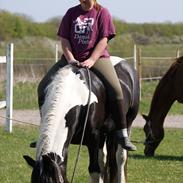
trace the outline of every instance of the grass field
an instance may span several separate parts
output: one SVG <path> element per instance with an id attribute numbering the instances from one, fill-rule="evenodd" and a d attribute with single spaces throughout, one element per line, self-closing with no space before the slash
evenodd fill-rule
<path id="1" fill-rule="evenodd" d="M 165 134 L 165 139 L 156 151 L 156 156 L 153 158 L 144 157 L 143 152 L 143 145 L 144 135 L 142 129 L 136 128 L 132 130 L 132 139 L 136 144 L 139 149 L 135 152 L 129 154 L 128 169 L 128 183 L 181 183 L 183 179 L 182 169 L 183 161 L 183 136 L 182 138 L 183 129 L 166 129 Z M 38 129 L 34 127 L 17 126 L 13 128 L 14 130 L 12 134 L 6 133 L 0 125 L 0 183 L 26 183 L 30 182 L 31 169 L 26 164 L 21 155 L 27 154 L 33 157 L 35 156 L 35 150 L 29 148 L 29 143 L 37 139 Z M 14 109 L 38 109 L 37 100 L 37 94 L 36 92 L 38 83 L 24 82 L 19 82 L 14 85 Z M 156 81 L 150 82 L 142 82 L 142 99 L 140 103 L 140 108 L 139 113 L 148 113 L 150 104 L 154 90 L 158 82 Z M 74 183 L 86 183 L 88 175 L 87 166 L 88 168 L 88 154 L 86 148 L 82 147 L 81 157 L 78 166 Z M 70 150 L 68 166 L 68 176 L 71 177 L 77 149 L 76 146 L 71 145 Z M 169 114 L 183 114 L 182 106 L 183 105 L 175 102 L 170 111 Z M 3 90 L 4 86 L 4 83 L 0 83 L 0 100 L 6 97 Z"/>
<path id="2" fill-rule="evenodd" d="M 182 135 L 183 133 L 183 129 L 165 129 L 165 137 L 163 141 L 159 147 L 156 152 L 156 156 L 152 158 L 148 158 L 143 155 L 143 149 L 144 147 L 142 143 L 144 139 L 144 135 L 142 129 L 138 128 L 134 128 L 132 132 L 132 139 L 139 149 L 135 152 L 129 153 L 128 170 L 128 183 L 181 183 L 183 179 L 182 169 L 183 161 L 183 139 Z M 1 126 L 0 129 L 0 182 L 5 183 L 30 183 L 30 178 L 31 170 L 26 164 L 21 156 L 26 154 L 35 157 L 35 150 L 30 148 L 29 147 L 29 143 L 36 139 L 38 134 L 38 129 L 34 127 L 22 126 L 15 126 L 12 134 L 7 134 Z M 81 153 L 80 159 L 76 173 L 74 183 L 86 183 L 87 181 L 88 173 L 87 169 L 88 163 L 88 155 L 87 151 L 85 147 L 83 147 Z M 70 148 L 68 167 L 68 173 L 69 177 L 71 177 L 77 149 L 78 146 L 73 146 L 73 144 Z"/>

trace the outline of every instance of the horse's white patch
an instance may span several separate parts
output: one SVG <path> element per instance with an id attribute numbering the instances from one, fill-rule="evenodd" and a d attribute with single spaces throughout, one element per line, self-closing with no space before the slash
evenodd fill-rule
<path id="1" fill-rule="evenodd" d="M 47 88 L 47 93 L 45 101 L 41 109 L 41 116 L 42 116 L 40 128 L 40 135 L 37 147 L 37 154 L 36 156 L 38 160 L 41 155 L 50 152 L 54 152 L 58 154 L 63 159 L 62 152 L 64 144 L 67 138 L 68 130 L 66 126 L 65 116 L 72 107 L 79 105 L 86 105 L 88 100 L 89 91 L 83 80 L 79 79 L 79 74 L 74 73 L 69 66 L 59 70 L 51 83 Z M 99 101 L 92 91 L 91 95 L 90 104 Z"/>
<path id="2" fill-rule="evenodd" d="M 104 182 L 105 170 L 106 172 L 105 168 L 106 170 L 107 156 L 107 148 L 106 143 L 105 141 L 103 149 L 99 149 L 98 162 L 99 162 L 100 172 L 101 170 L 99 177 L 99 183 L 103 183 Z"/>
<path id="3" fill-rule="evenodd" d="M 110 56 L 110 59 L 114 67 L 116 65 L 121 61 L 127 61 L 125 59 L 115 56 Z"/>

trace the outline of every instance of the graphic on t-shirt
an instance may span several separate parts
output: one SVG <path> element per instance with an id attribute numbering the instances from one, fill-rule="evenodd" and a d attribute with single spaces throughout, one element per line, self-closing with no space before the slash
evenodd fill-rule
<path id="1" fill-rule="evenodd" d="M 74 39 L 78 39 L 78 45 L 79 43 L 82 44 L 88 44 L 90 40 L 90 34 L 93 30 L 92 27 L 94 23 L 94 19 L 92 18 L 85 18 L 82 20 L 78 17 L 74 23 L 75 24 L 74 29 L 75 34 Z"/>
<path id="2" fill-rule="evenodd" d="M 92 26 L 94 22 L 94 19 L 92 18 L 84 18 L 83 22 L 79 17 L 78 17 L 75 22 L 75 33 L 82 34 L 86 34 L 92 31 Z"/>

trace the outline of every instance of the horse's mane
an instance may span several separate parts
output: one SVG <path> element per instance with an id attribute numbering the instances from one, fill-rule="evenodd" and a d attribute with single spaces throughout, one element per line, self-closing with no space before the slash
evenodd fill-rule
<path id="1" fill-rule="evenodd" d="M 51 151 L 52 147 L 53 147 L 55 135 L 54 130 L 58 129 L 59 121 L 61 117 L 58 110 L 60 107 L 61 103 L 58 102 L 62 100 L 64 93 L 63 87 L 67 81 L 66 75 L 68 75 L 67 71 L 69 70 L 65 69 L 63 70 L 59 70 L 58 72 L 53 79 L 51 83 L 47 86 L 45 100 L 43 105 L 41 108 L 41 118 L 40 135 L 37 147 L 37 157 L 38 159 L 41 154 L 45 154 Z M 66 131 L 67 133 L 67 128 Z"/>
<path id="2" fill-rule="evenodd" d="M 88 89 L 83 80 L 80 79 L 80 75 L 73 72 L 72 66 L 68 65 L 58 71 L 53 78 L 52 82 L 48 86 L 46 89 L 46 94 L 44 103 L 41 109 L 41 118 L 40 131 L 40 135 L 37 147 L 37 154 L 36 156 L 38 160 L 41 154 L 45 154 L 51 152 L 56 152 L 62 159 L 62 150 L 67 137 L 68 129 L 66 125 L 65 116 L 69 110 L 75 106 L 80 105 L 87 105 L 88 93 L 89 95 Z M 96 97 L 92 93 L 91 101 L 97 101 Z"/>
<path id="3" fill-rule="evenodd" d="M 163 92 L 167 85 L 168 88 L 168 86 L 171 87 L 172 82 L 174 78 L 174 76 L 176 72 L 180 65 L 181 64 L 183 64 L 183 57 L 180 57 L 175 60 L 175 61 L 170 67 L 161 79 L 158 84 L 155 90 L 151 104 L 151 110 L 153 105 L 154 107 L 154 104 L 159 100 L 158 98 L 161 90 L 162 93 Z"/>
<path id="4" fill-rule="evenodd" d="M 173 63 L 165 74 L 160 81 L 158 87 L 162 87 L 162 85 L 163 85 L 167 82 L 171 80 L 172 80 L 173 77 L 177 69 L 180 65 L 181 64 L 183 64 L 183 56 L 178 58 L 177 58 L 174 63 Z"/>
<path id="5" fill-rule="evenodd" d="M 181 64 L 183 64 L 183 56 L 180 56 L 182 57 L 178 57 L 176 60 L 176 63 Z"/>

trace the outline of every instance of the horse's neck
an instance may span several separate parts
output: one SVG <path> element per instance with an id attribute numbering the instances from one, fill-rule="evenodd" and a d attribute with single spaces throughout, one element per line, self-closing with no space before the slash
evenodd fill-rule
<path id="1" fill-rule="evenodd" d="M 166 81 L 162 80 L 161 80 L 158 85 L 154 93 L 150 108 L 149 117 L 152 122 L 152 125 L 163 125 L 164 120 L 173 103 L 175 100 L 172 90 L 171 83 L 167 83 Z"/>
<path id="2" fill-rule="evenodd" d="M 64 145 L 67 139 L 68 135 L 68 128 L 65 117 L 68 112 L 74 107 L 83 105 L 83 106 L 87 104 L 89 92 L 87 87 L 77 74 L 73 73 L 69 67 L 66 67 L 66 69 L 62 69 L 58 71 L 50 85 L 47 88 L 47 92 L 44 103 L 41 109 L 41 116 L 40 135 L 37 147 L 37 160 L 42 155 L 50 152 L 54 152 L 58 154 L 63 159 L 62 150 L 63 152 Z M 96 96 L 92 93 L 90 102 L 97 102 Z"/>

